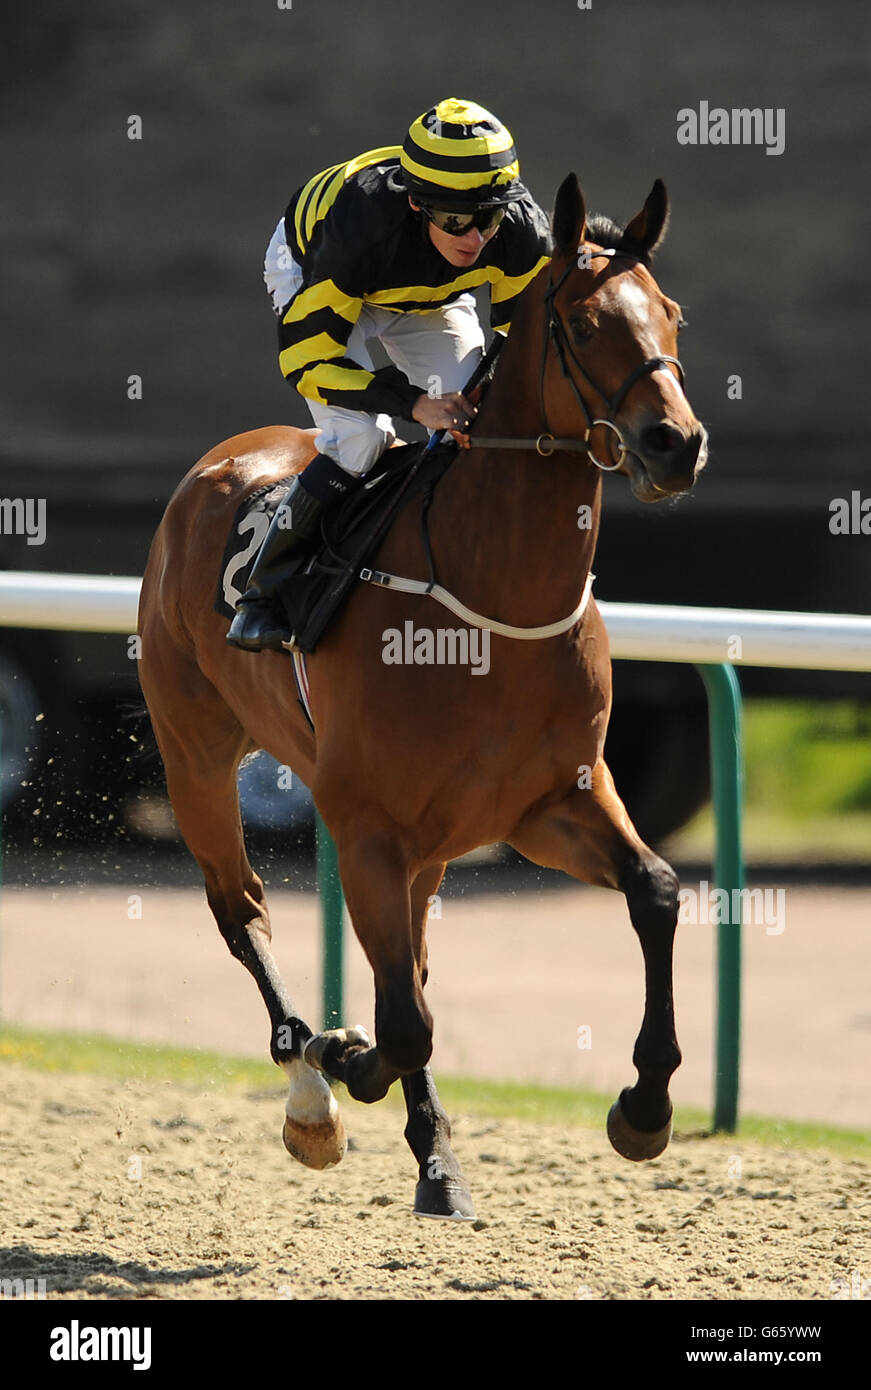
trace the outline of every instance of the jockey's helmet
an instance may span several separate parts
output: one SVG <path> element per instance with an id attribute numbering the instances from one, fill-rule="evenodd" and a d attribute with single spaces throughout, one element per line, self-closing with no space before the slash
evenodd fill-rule
<path id="1" fill-rule="evenodd" d="M 494 115 L 475 103 L 451 97 L 443 100 L 415 120 L 409 130 L 402 147 L 401 162 L 406 188 L 413 202 L 450 211 L 467 211 L 473 208 L 502 206 L 524 196 L 519 179 L 519 165 L 511 133 Z"/>

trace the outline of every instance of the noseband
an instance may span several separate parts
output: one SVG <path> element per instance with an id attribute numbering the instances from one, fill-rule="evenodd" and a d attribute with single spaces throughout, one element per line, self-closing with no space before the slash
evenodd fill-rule
<path id="1" fill-rule="evenodd" d="M 677 357 L 662 354 L 646 360 L 632 371 L 610 398 L 596 383 L 577 358 L 555 303 L 556 295 L 575 266 L 571 263 L 555 285 L 551 268 L 544 302 L 547 319 L 547 330 L 543 344 L 539 383 L 539 401 L 545 431 L 533 440 L 470 437 L 472 446 L 512 448 L 533 448 L 545 458 L 559 451 L 582 452 L 601 471 L 614 471 L 622 465 L 624 454 L 630 452 L 615 421 L 617 413 L 633 386 L 645 376 L 670 364 L 676 366 L 680 385 L 684 387 L 684 371 Z M 563 377 L 567 379 L 587 423 L 586 432 L 581 439 L 557 438 L 550 432 L 544 398 L 544 386 L 548 347 L 551 342 L 555 351 Z M 592 431 L 601 426 L 611 431 L 618 456 L 616 463 L 604 463 L 595 455 L 591 443 Z M 581 376 L 606 405 L 605 415 L 594 416 L 582 394 L 567 362 L 567 352 Z M 610 248 L 606 250 L 583 252 L 589 257 L 624 255 L 632 256 L 631 252 Z"/>

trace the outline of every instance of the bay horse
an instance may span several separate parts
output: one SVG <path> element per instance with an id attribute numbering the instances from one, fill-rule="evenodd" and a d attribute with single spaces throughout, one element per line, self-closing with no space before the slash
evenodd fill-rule
<path id="1" fill-rule="evenodd" d="M 626 474 L 635 497 L 648 503 L 687 492 L 706 461 L 706 433 L 688 403 L 676 354 L 680 308 L 659 289 L 648 266 L 668 220 L 668 200 L 661 180 L 623 232 L 601 217 L 587 225 L 583 194 L 573 173 L 560 185 L 553 211 L 554 254 L 520 296 L 508 338 L 464 450 L 440 482 L 430 510 L 431 546 L 441 585 L 485 619 L 535 631 L 568 615 L 556 636 L 494 633 L 487 678 L 459 664 L 384 664 L 386 629 L 426 628 L 437 612 L 430 595 L 359 584 L 308 662 L 313 733 L 296 699 L 290 659 L 282 652 L 243 653 L 224 642 L 228 623 L 212 606 L 225 540 L 241 499 L 263 485 L 301 470 L 314 455 L 313 431 L 275 425 L 246 432 L 215 446 L 185 477 L 171 499 L 153 542 L 140 597 L 141 679 L 180 832 L 203 871 L 208 902 L 231 953 L 252 973 L 270 1015 L 272 1056 L 290 1082 L 282 1137 L 290 1153 L 315 1169 L 340 1161 L 347 1139 L 328 1079 L 343 1081 L 353 1098 L 374 1103 L 399 1078 L 409 1114 L 405 1134 L 418 1165 L 417 1214 L 470 1219 L 475 1212 L 430 1070 L 433 1021 L 425 1000 L 427 909 L 450 860 L 487 843 L 506 842 L 532 861 L 623 893 L 644 956 L 646 1001 L 633 1056 L 638 1082 L 622 1091 L 608 1118 L 608 1135 L 618 1152 L 634 1161 L 657 1156 L 671 1137 L 669 1078 L 681 1061 L 672 1016 L 672 948 L 678 908 L 677 875 L 638 837 L 602 757 L 612 695 L 608 636 L 588 586 L 600 519 L 602 470 Z M 264 748 L 304 780 L 336 844 L 341 877 L 354 929 L 374 972 L 375 1045 L 361 1028 L 315 1034 L 299 1017 L 275 966 L 264 886 L 247 858 L 240 818 L 236 770 L 245 754 Z M 375 558 L 382 571 L 421 579 L 425 569 L 416 502 L 400 511 Z"/>

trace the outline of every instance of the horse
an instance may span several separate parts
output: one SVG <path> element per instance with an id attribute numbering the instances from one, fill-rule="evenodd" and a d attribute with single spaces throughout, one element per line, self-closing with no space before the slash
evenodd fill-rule
<path id="1" fill-rule="evenodd" d="M 649 267 L 668 220 L 668 197 L 660 179 L 624 230 L 602 217 L 589 220 L 578 178 L 570 173 L 558 190 L 552 214 L 553 254 L 521 294 L 499 361 L 467 439 L 430 499 L 429 536 L 441 586 L 492 639 L 489 668 L 384 660 L 385 635 L 395 629 L 432 630 L 433 594 L 428 589 L 417 501 L 399 511 L 375 556 L 384 584 L 358 583 L 307 663 L 313 731 L 296 698 L 291 661 L 285 652 L 244 653 L 229 646 L 213 598 L 226 537 L 241 500 L 258 488 L 302 470 L 314 455 L 314 431 L 272 425 L 237 435 L 212 448 L 178 484 L 154 538 L 141 591 L 139 673 L 178 826 L 204 877 L 207 900 L 228 948 L 255 979 L 270 1017 L 270 1053 L 289 1081 L 282 1134 L 287 1151 L 313 1169 L 335 1165 L 346 1151 L 346 1134 L 331 1082 L 342 1081 L 353 1098 L 372 1104 L 399 1079 L 408 1111 L 405 1136 L 419 1168 L 413 1211 L 424 1216 L 474 1220 L 474 1207 L 430 1069 L 434 1021 L 425 1001 L 427 912 L 450 861 L 482 845 L 503 841 L 536 863 L 623 893 L 644 957 L 646 1006 L 632 1057 L 638 1081 L 622 1090 L 608 1115 L 607 1132 L 616 1151 L 632 1161 L 656 1157 L 669 1142 L 672 1110 L 667 1083 L 680 1062 L 673 1015 L 672 954 L 680 885 L 672 868 L 639 838 L 602 756 L 612 697 L 608 636 L 590 589 L 604 470 L 624 475 L 636 499 L 650 504 L 688 492 L 706 461 L 707 435 L 685 396 L 677 346 L 681 307 L 662 293 Z M 248 862 L 240 816 L 236 772 L 243 756 L 264 748 L 304 780 L 334 840 L 350 918 L 375 977 L 374 1045 L 362 1027 L 312 1031 L 299 1016 L 274 962 L 264 884 Z M 390 574 L 419 580 L 414 593 L 385 583 Z"/>

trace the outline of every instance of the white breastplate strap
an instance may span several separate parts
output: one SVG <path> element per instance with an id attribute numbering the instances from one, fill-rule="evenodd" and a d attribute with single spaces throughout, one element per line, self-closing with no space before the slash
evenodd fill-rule
<path id="1" fill-rule="evenodd" d="M 469 625 L 507 637 L 522 640 L 538 640 L 562 635 L 574 627 L 583 615 L 590 597 L 594 576 L 592 572 L 588 574 L 581 598 L 575 610 L 565 618 L 547 625 L 531 627 L 517 627 L 493 620 L 470 609 L 441 586 L 424 581 L 408 579 L 365 567 L 358 576 L 364 581 L 402 592 L 430 596 L 453 612 Z"/>

